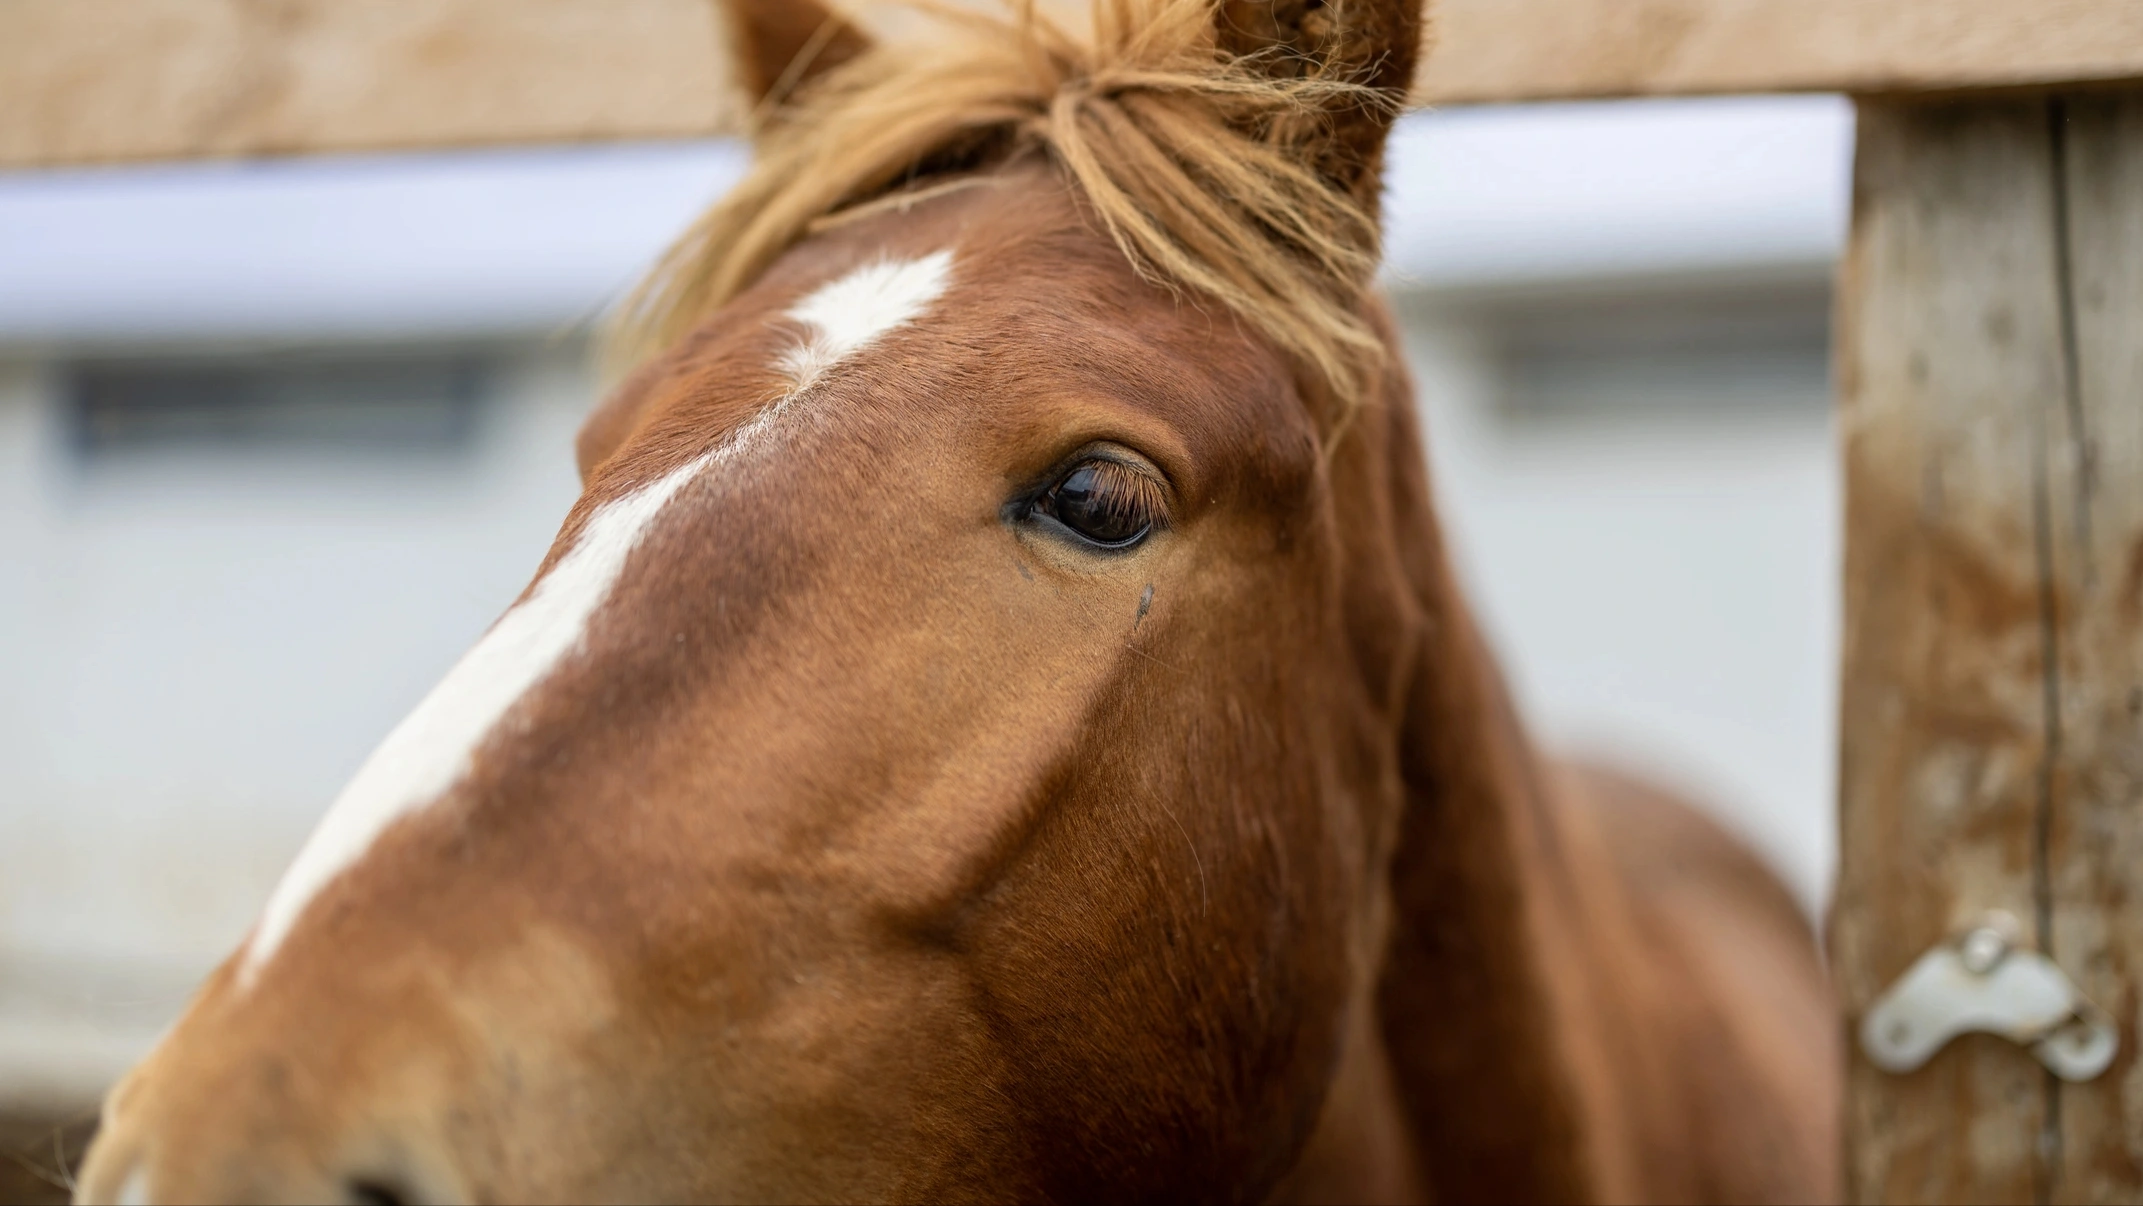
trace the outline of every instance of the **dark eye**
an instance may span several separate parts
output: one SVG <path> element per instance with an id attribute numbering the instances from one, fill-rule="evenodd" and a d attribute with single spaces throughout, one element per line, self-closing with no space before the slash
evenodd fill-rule
<path id="1" fill-rule="evenodd" d="M 1099 458 L 1083 461 L 1062 476 L 1033 502 L 1033 511 L 1049 517 L 1088 542 L 1111 550 L 1134 546 L 1150 532 L 1159 513 L 1159 488 L 1148 475 L 1114 461 Z"/>

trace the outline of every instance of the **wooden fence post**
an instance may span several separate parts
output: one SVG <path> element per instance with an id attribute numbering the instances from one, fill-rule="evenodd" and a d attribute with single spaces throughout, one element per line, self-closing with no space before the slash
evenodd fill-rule
<path id="1" fill-rule="evenodd" d="M 2137 1057 L 2138 973 L 2143 973 L 2143 93 L 1862 104 L 1852 237 L 1839 291 L 1838 366 L 1848 501 L 1841 784 L 1842 861 L 1831 948 L 1849 1025 L 1914 958 L 1982 909 L 2005 908 L 2119 1025 L 2123 1050 L 2107 1073 L 2085 1084 L 2059 1082 L 2020 1047 L 1980 1035 L 1957 1041 L 1916 1072 L 1894 1077 L 1853 1054 L 1846 1121 L 1848 1195 L 1864 1201 L 2135 1200 L 2143 1191 L 2143 1064 Z"/>

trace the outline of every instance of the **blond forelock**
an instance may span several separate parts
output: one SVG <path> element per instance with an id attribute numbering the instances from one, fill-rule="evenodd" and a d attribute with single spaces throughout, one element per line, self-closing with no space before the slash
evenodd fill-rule
<path id="1" fill-rule="evenodd" d="M 1384 350 L 1361 314 L 1360 297 L 1378 258 L 1374 188 L 1345 188 L 1317 170 L 1308 149 L 1340 106 L 1388 111 L 1396 100 L 1304 60 L 1278 61 L 1279 50 L 1234 57 L 1217 50 L 1211 0 L 1095 0 L 1092 34 L 1080 40 L 1024 3 L 1004 17 L 933 7 L 939 28 L 929 41 L 884 43 L 827 74 L 765 114 L 751 172 L 672 247 L 624 307 L 615 347 L 630 359 L 671 347 L 825 220 L 914 185 L 921 176 L 976 167 L 1027 150 L 1043 152 L 1063 170 L 1138 274 L 1227 311 L 1275 345 L 1339 403 L 1339 421 L 1358 404 Z"/>

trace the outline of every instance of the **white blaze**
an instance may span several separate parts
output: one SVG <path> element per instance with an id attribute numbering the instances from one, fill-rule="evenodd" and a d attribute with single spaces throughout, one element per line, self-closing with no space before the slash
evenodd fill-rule
<path id="1" fill-rule="evenodd" d="M 813 291 L 786 315 L 806 326 L 806 341 L 783 356 L 779 366 L 793 378 L 792 391 L 723 444 L 595 511 L 571 547 L 520 603 L 508 611 L 388 736 L 337 798 L 271 896 L 249 946 L 242 970 L 249 977 L 271 956 L 317 892 L 359 859 L 387 826 L 446 794 L 471 768 L 474 752 L 509 709 L 580 647 L 591 618 L 608 597 L 634 548 L 677 492 L 711 463 L 727 461 L 765 430 L 777 413 L 836 364 L 920 315 L 944 290 L 952 258 L 949 250 L 911 261 L 876 261 Z"/>
<path id="2" fill-rule="evenodd" d="M 883 334 L 911 321 L 943 292 L 949 273 L 951 252 L 943 251 L 912 261 L 887 260 L 869 264 L 811 293 L 788 311 L 788 317 L 807 326 L 806 339 L 783 356 L 779 366 L 792 377 L 792 395 L 808 388 L 835 364 L 861 350 Z"/>
<path id="3" fill-rule="evenodd" d="M 356 859 L 391 822 L 445 793 L 469 770 L 475 748 L 507 710 L 581 642 L 589 618 L 608 595 L 633 548 L 670 498 L 711 459 L 707 453 L 595 511 L 572 547 L 536 585 L 527 598 L 506 613 L 387 737 L 338 797 L 272 894 L 249 949 L 248 969 L 265 962 L 316 892 Z"/>

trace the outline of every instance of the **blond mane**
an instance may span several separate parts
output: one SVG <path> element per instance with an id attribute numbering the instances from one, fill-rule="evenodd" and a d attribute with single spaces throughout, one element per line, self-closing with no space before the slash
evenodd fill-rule
<path id="1" fill-rule="evenodd" d="M 1361 315 L 1360 297 L 1378 257 L 1374 186 L 1350 191 L 1327 177 L 1306 149 L 1341 107 L 1390 111 L 1399 100 L 1276 49 L 1245 56 L 1226 54 L 1215 43 L 1213 0 L 1093 0 L 1092 37 L 1075 39 L 1023 0 L 1003 18 L 933 6 L 933 38 L 881 44 L 765 110 L 750 174 L 673 245 L 623 308 L 616 348 L 633 360 L 672 346 L 817 226 L 906 189 L 1031 150 L 1046 154 L 1079 189 L 1091 210 L 1142 277 L 1228 310 L 1325 384 L 1347 413 L 1357 405 L 1384 349 Z"/>

